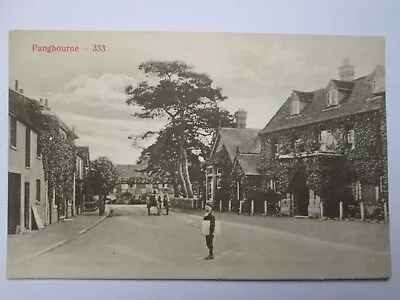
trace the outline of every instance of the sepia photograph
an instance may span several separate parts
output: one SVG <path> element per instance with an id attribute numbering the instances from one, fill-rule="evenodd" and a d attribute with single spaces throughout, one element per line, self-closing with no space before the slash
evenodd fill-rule
<path id="1" fill-rule="evenodd" d="M 387 279 L 391 278 L 390 225 L 390 205 L 388 189 L 388 150 L 386 114 L 386 84 L 385 39 L 381 36 L 312 35 L 265 33 L 121 31 L 46 31 L 17 30 L 9 32 L 7 278 L 12 279 L 69 279 L 294 280 L 350 280 Z"/>

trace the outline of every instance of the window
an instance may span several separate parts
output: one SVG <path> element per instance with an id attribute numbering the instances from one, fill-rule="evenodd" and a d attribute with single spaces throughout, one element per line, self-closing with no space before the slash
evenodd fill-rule
<path id="1" fill-rule="evenodd" d="M 277 141 L 278 140 L 271 140 L 271 152 L 273 156 L 278 156 L 279 154 L 279 145 Z"/>
<path id="2" fill-rule="evenodd" d="M 294 143 L 294 147 L 295 153 L 299 153 L 304 152 L 304 147 L 302 146 L 304 146 L 301 139 L 300 138 L 296 138 L 298 139 L 295 139 Z"/>
<path id="3" fill-rule="evenodd" d="M 222 169 L 221 168 L 217 168 L 217 175 L 221 175 L 222 171 Z"/>
<path id="4" fill-rule="evenodd" d="M 347 141 L 350 146 L 351 151 L 352 150 L 355 149 L 355 134 L 354 129 L 352 129 L 347 132 Z"/>
<path id="5" fill-rule="evenodd" d="M 292 115 L 298 115 L 299 113 L 300 108 L 300 104 L 298 100 L 293 100 L 292 103 Z"/>
<path id="6" fill-rule="evenodd" d="M 217 189 L 221 188 L 221 178 L 219 177 L 215 178 L 217 179 L 216 183 Z"/>
<path id="7" fill-rule="evenodd" d="M 384 81 L 382 77 L 377 77 L 373 79 L 372 84 L 372 92 L 375 93 L 379 92 L 379 91 L 384 89 Z"/>
<path id="8" fill-rule="evenodd" d="M 25 165 L 26 167 L 30 167 L 31 165 L 31 130 L 28 128 L 26 128 L 26 139 L 25 156 Z"/>
<path id="9" fill-rule="evenodd" d="M 328 106 L 334 106 L 338 105 L 338 91 L 333 89 L 329 91 L 328 96 Z"/>
<path id="10" fill-rule="evenodd" d="M 320 146 L 320 151 L 321 151 L 325 152 L 334 150 L 338 147 L 338 143 L 336 138 L 334 134 L 333 134 L 331 130 L 324 130 L 320 132 L 319 140 Z"/>
<path id="11" fill-rule="evenodd" d="M 213 167 L 211 166 L 207 168 L 207 174 L 209 175 L 213 174 Z"/>
<path id="12" fill-rule="evenodd" d="M 42 154 L 42 148 L 40 135 L 38 133 L 37 138 L 37 150 L 36 148 L 37 153 L 37 157 L 40 158 Z"/>
<path id="13" fill-rule="evenodd" d="M 37 204 L 41 202 L 41 182 L 38 178 L 36 181 L 36 202 Z"/>
<path id="14" fill-rule="evenodd" d="M 17 145 L 17 121 L 15 117 L 14 116 L 10 116 L 10 144 L 12 147 L 16 147 Z"/>

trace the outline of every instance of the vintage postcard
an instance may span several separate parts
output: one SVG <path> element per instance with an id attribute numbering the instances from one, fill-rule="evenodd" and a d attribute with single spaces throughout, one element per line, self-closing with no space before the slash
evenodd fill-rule
<path id="1" fill-rule="evenodd" d="M 391 278 L 391 260 L 389 231 L 390 213 L 388 186 L 385 68 L 385 41 L 383 37 L 297 35 L 249 33 L 221 33 L 98 31 L 15 31 L 9 34 L 9 129 L 7 277 L 11 279 L 33 278 L 92 279 L 192 279 L 271 280 L 382 279 Z"/>

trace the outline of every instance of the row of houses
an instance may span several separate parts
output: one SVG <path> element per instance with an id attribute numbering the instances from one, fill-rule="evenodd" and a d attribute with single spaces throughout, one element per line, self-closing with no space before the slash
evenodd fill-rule
<path id="1" fill-rule="evenodd" d="M 48 104 L 48 100 L 39 100 L 44 113 L 51 115 L 57 122 L 61 135 L 73 140 L 76 157 L 76 164 L 72 182 L 73 196 L 64 203 L 57 203 L 55 191 L 48 193 L 48 184 L 45 174 L 41 140 L 41 132 L 28 109 L 29 101 L 36 101 L 25 96 L 22 90 L 18 88 L 18 81 L 16 81 L 14 90 L 9 88 L 9 148 L 8 155 L 9 159 L 8 176 L 8 234 L 21 233 L 25 231 L 39 229 L 82 212 L 84 204 L 84 180 L 89 169 L 90 159 L 88 147 L 75 147 L 75 141 L 79 136 L 51 111 Z M 49 200 L 49 194 L 53 195 Z"/>
<path id="2" fill-rule="evenodd" d="M 173 184 L 169 180 L 159 178 L 155 179 L 154 176 L 150 176 L 148 172 L 146 172 L 146 166 L 141 164 L 136 165 L 115 165 L 118 173 L 118 183 L 114 192 L 115 201 L 117 204 L 121 204 L 144 203 L 147 195 L 155 190 L 160 191 L 164 193 L 168 193 L 171 198 L 174 193 Z"/>
<path id="3" fill-rule="evenodd" d="M 339 203 L 343 202 L 347 212 L 361 203 L 372 213 L 384 203 L 388 201 L 387 160 L 385 67 L 377 66 L 371 73 L 359 78 L 354 78 L 355 70 L 347 57 L 338 69 L 340 79 L 330 79 L 326 86 L 316 90 L 308 91 L 294 90 L 263 129 L 246 128 L 246 111 L 240 110 L 235 113 L 236 128 L 221 128 L 215 133 L 211 154 L 206 163 L 206 200 L 219 201 L 226 199 L 233 200 L 233 204 L 255 197 L 255 191 L 275 195 L 281 214 L 316 217 L 322 214 L 335 217 L 339 214 Z"/>

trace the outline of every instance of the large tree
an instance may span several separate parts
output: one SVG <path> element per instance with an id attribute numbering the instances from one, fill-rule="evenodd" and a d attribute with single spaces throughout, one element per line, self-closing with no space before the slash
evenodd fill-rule
<path id="1" fill-rule="evenodd" d="M 111 161 L 106 157 L 99 157 L 91 163 L 90 170 L 88 176 L 88 180 L 90 187 L 94 194 L 99 196 L 100 204 L 100 214 L 104 213 L 104 202 L 105 198 L 108 194 L 112 192 L 117 183 L 118 177 L 118 173 L 115 167 Z"/>
<path id="2" fill-rule="evenodd" d="M 167 171 L 181 187 L 184 197 L 193 198 L 193 191 L 189 168 L 191 164 L 196 165 L 200 157 L 205 157 L 208 153 L 208 142 L 215 129 L 221 126 L 232 126 L 233 118 L 231 114 L 219 107 L 219 103 L 226 99 L 220 88 L 213 86 L 213 82 L 207 74 L 193 72 L 193 67 L 181 61 L 155 61 L 151 60 L 140 64 L 139 69 L 143 71 L 147 77 L 152 77 L 152 82 L 146 80 L 139 83 L 136 87 L 128 86 L 126 90 L 128 105 L 136 105 L 141 108 L 141 112 L 134 113 L 134 117 L 146 119 L 163 118 L 167 119 L 167 125 L 158 132 L 149 131 L 138 137 L 144 139 L 158 133 L 157 141 L 141 154 L 150 161 L 156 169 Z M 156 163 L 159 158 L 163 160 Z"/>

